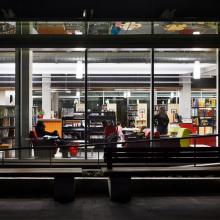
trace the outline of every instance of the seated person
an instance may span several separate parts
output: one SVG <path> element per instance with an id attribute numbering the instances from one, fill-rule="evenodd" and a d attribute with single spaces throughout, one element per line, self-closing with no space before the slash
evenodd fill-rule
<path id="1" fill-rule="evenodd" d="M 56 141 L 57 145 L 61 147 L 61 146 L 67 144 L 63 141 L 62 141 L 58 134 L 57 130 L 52 131 L 54 132 L 49 132 L 45 130 L 45 126 L 43 121 L 38 120 L 37 124 L 35 128 L 36 133 L 38 137 L 44 137 L 46 135 L 53 136 L 57 136 L 57 140 Z M 63 157 L 68 157 L 68 148 L 60 148 L 62 153 Z"/>

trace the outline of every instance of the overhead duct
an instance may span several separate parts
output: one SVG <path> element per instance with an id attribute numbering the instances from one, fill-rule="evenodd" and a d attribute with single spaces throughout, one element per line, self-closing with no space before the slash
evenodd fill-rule
<path id="1" fill-rule="evenodd" d="M 193 63 L 198 60 L 202 63 L 216 63 L 216 55 L 215 51 L 209 51 L 203 52 L 195 51 L 197 52 L 187 51 L 176 51 L 164 52 L 155 52 L 155 63 Z M 150 63 L 150 54 L 148 51 L 140 52 L 88 52 L 88 63 Z M 69 63 L 76 62 L 84 57 L 82 52 L 34 52 L 33 61 L 35 63 Z M 0 63 L 9 63 L 15 62 L 15 52 L 0 52 Z"/>

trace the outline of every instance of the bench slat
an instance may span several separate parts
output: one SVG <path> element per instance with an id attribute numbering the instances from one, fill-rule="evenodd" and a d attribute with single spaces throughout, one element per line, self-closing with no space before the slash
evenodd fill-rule
<path id="1" fill-rule="evenodd" d="M 82 174 L 82 169 L 80 168 L 0 168 L 0 176 L 19 177 L 26 177 L 35 176 L 44 177 L 66 176 L 81 176 Z"/>
<path id="2" fill-rule="evenodd" d="M 141 176 L 150 177 L 154 176 L 161 177 L 172 175 L 173 176 L 193 176 L 197 175 L 202 176 L 220 176 L 220 167 L 180 167 L 182 168 L 176 167 L 175 168 L 169 167 L 170 168 L 164 167 L 115 167 L 111 169 L 110 170 L 106 168 L 102 168 L 102 170 L 105 176 Z"/>

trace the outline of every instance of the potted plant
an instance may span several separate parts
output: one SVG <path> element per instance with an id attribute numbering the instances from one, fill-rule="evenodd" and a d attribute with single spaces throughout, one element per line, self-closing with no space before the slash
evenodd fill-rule
<path id="1" fill-rule="evenodd" d="M 42 110 L 38 112 L 38 117 L 39 119 L 43 119 L 44 113 L 44 111 Z"/>

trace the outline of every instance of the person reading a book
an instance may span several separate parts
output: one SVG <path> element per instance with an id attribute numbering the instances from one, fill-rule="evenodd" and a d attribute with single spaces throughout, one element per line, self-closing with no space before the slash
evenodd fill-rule
<path id="1" fill-rule="evenodd" d="M 55 139 L 56 144 L 59 146 L 61 153 L 62 151 L 63 158 L 67 158 L 68 156 L 68 149 L 67 147 L 63 147 L 61 146 L 65 146 L 67 143 L 59 137 L 58 131 L 56 130 L 55 130 L 52 132 L 47 131 L 45 130 L 45 126 L 44 122 L 39 120 L 37 123 L 36 127 L 35 128 L 36 133 L 38 137 L 42 137 L 49 136 L 55 137 L 56 141 Z"/>

